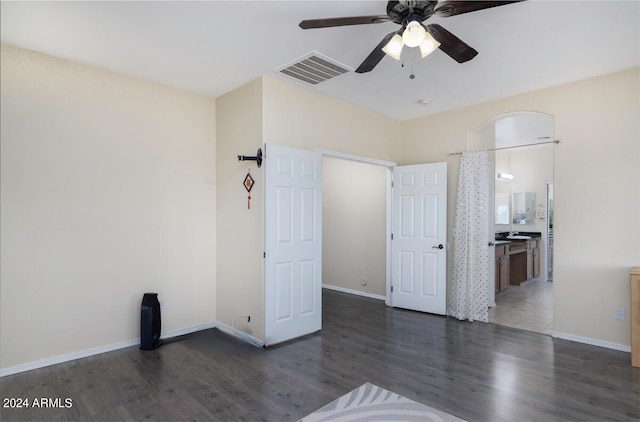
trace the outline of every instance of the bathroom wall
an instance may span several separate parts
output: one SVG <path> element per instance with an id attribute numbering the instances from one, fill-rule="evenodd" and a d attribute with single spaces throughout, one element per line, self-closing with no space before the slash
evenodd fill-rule
<path id="1" fill-rule="evenodd" d="M 536 209 L 542 206 L 546 212 L 546 182 L 553 179 L 553 144 L 548 144 L 540 146 L 515 149 L 510 152 L 510 166 L 514 179 L 510 182 L 512 193 L 521 192 L 533 192 L 535 195 L 535 205 Z M 517 225 L 512 225 L 512 230 L 517 231 L 529 231 L 546 233 L 546 218 L 535 218 L 535 209 L 533 224 Z"/>
<path id="2" fill-rule="evenodd" d="M 553 156 L 554 144 L 548 144 L 539 146 L 515 149 L 510 152 L 510 168 L 514 178 L 510 183 L 512 192 L 533 192 L 535 196 L 534 218 L 533 223 L 524 225 L 516 224 L 511 226 L 513 231 L 541 232 L 540 250 L 541 262 L 541 274 L 544 274 L 546 255 L 548 245 L 546 211 L 546 185 L 547 181 L 553 180 Z M 536 210 L 540 210 L 543 218 L 536 218 Z"/>
<path id="3" fill-rule="evenodd" d="M 511 181 L 495 179 L 495 175 L 494 173 L 495 192 L 496 198 L 500 198 L 501 202 L 507 204 L 509 209 L 508 211 L 507 222 L 504 224 L 495 224 L 494 227 L 495 232 L 503 232 L 511 230 L 512 213 L 513 209 L 511 201 L 512 187 Z M 511 152 L 508 150 L 494 151 L 495 173 L 502 172 L 510 174 L 513 174 L 511 170 Z"/>

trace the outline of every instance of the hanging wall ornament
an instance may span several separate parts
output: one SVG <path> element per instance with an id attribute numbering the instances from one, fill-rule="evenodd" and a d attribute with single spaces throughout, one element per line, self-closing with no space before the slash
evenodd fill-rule
<path id="1" fill-rule="evenodd" d="M 250 172 L 250 168 L 243 182 L 244 186 L 248 193 L 248 209 L 250 209 L 250 201 L 251 199 L 250 192 L 254 184 L 254 180 L 251 175 Z"/>

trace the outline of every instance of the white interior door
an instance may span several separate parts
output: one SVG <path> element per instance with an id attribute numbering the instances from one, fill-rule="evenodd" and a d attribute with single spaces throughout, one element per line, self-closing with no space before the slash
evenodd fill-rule
<path id="1" fill-rule="evenodd" d="M 321 330 L 322 316 L 322 251 L 321 158 L 320 153 L 268 144 L 266 148 L 265 159 L 265 345 L 271 345 Z"/>
<path id="2" fill-rule="evenodd" d="M 446 266 L 447 240 L 446 227 L 447 205 L 447 163 L 436 163 L 394 167 L 393 172 L 392 205 L 391 278 L 391 306 L 444 315 L 446 311 Z"/>

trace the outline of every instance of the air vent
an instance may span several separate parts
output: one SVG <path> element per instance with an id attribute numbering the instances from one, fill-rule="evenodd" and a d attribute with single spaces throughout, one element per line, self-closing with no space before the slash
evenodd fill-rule
<path id="1" fill-rule="evenodd" d="M 312 85 L 316 85 L 327 80 L 341 75 L 350 71 L 350 69 L 343 65 L 316 52 L 313 52 L 291 64 L 276 70 L 283 75 Z"/>

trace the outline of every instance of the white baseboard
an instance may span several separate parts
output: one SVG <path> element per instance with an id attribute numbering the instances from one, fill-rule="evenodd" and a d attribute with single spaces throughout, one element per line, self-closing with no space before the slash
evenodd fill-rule
<path id="1" fill-rule="evenodd" d="M 136 338 L 120 342 L 79 351 L 18 365 L 6 368 L 0 369 L 0 378 L 6 376 L 28 371 L 70 361 L 120 349 L 133 346 L 140 344 L 140 338 Z M 217 322 L 213 322 L 169 331 L 162 334 L 160 339 L 166 339 L 188 334 L 208 329 L 217 327 Z"/>
<path id="2" fill-rule="evenodd" d="M 257 347 L 264 347 L 264 342 L 253 336 L 240 330 L 234 328 L 222 323 L 218 322 L 217 326 L 218 330 L 219 330 L 225 333 L 236 337 Z"/>
<path id="3" fill-rule="evenodd" d="M 6 376 L 28 371 L 74 360 L 141 344 L 140 343 L 140 338 L 129 340 L 70 353 L 14 366 L 6 368 L 0 369 L 0 378 Z M 264 347 L 264 342 L 244 332 L 240 331 L 225 324 L 214 322 L 173 330 L 163 333 L 161 339 L 167 339 L 200 331 L 213 328 L 217 328 L 224 333 L 232 335 L 257 347 Z M 626 345 L 580 336 L 558 332 L 553 332 L 551 337 L 577 342 L 606 348 L 631 353 L 631 347 Z M 323 284 L 323 288 L 372 298 L 376 299 L 385 300 L 384 296 Z"/>
<path id="4" fill-rule="evenodd" d="M 356 295 L 361 296 L 367 297 L 380 300 L 386 300 L 385 296 L 354 290 L 332 285 L 322 284 L 322 287 L 328 289 Z"/>
<path id="5" fill-rule="evenodd" d="M 201 324 L 180 329 L 171 330 L 161 335 L 161 339 L 167 339 L 197 332 L 213 328 L 217 328 L 219 323 L 216 321 L 208 323 Z"/>
<path id="6" fill-rule="evenodd" d="M 602 340 L 569 334 L 565 333 L 557 332 L 553 332 L 551 337 L 582 343 L 601 347 L 631 353 L 631 346 L 620 344 Z"/>

